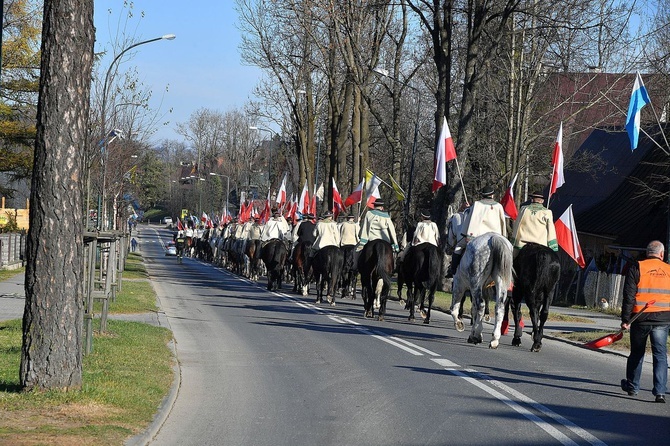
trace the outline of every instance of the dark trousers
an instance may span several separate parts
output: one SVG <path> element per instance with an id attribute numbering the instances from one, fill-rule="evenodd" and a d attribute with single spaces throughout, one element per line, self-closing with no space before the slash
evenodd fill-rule
<path id="1" fill-rule="evenodd" d="M 667 343 L 670 324 L 660 325 L 650 325 L 634 323 L 630 328 L 631 352 L 627 360 L 626 373 L 626 377 L 632 389 L 637 393 L 640 387 L 640 381 L 644 359 L 646 346 L 648 337 L 651 341 L 653 362 L 653 387 L 652 391 L 653 395 L 665 395 L 667 388 Z"/>

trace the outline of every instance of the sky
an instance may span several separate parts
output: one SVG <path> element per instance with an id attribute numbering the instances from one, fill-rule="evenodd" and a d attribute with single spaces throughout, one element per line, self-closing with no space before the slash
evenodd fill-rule
<path id="1" fill-rule="evenodd" d="M 176 123 L 185 123 L 197 109 L 206 108 L 223 112 L 235 108 L 241 108 L 252 96 L 253 89 L 262 76 L 258 68 L 243 65 L 239 53 L 240 33 L 236 26 L 237 14 L 234 8 L 234 0 L 196 0 L 189 2 L 170 0 L 134 0 L 133 5 L 133 17 L 126 24 L 125 17 L 128 9 L 124 7 L 124 0 L 94 0 L 96 36 L 95 53 L 110 47 L 110 43 L 125 25 L 127 34 L 136 42 L 175 33 L 175 40 L 162 40 L 139 46 L 133 53 L 133 57 L 120 65 L 120 73 L 135 66 L 141 81 L 153 91 L 152 108 L 160 108 L 159 116 L 168 113 L 163 120 L 171 121 L 166 127 L 160 123 L 150 141 L 155 143 L 164 139 L 184 140 L 175 130 Z M 101 66 L 107 68 L 113 58 L 107 57 L 101 61 Z"/>

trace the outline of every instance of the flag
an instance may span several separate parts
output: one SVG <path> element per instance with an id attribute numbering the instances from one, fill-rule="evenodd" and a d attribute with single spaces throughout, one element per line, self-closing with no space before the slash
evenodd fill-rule
<path id="1" fill-rule="evenodd" d="M 396 197 L 399 201 L 401 201 L 405 200 L 406 196 L 404 191 L 401 187 L 394 179 L 389 172 L 389 176 L 391 183 L 392 187 L 395 191 Z"/>
<path id="2" fill-rule="evenodd" d="M 270 204 L 271 196 L 270 190 L 269 190 L 263 211 L 260 214 L 260 219 L 262 223 L 266 223 L 270 218 L 271 214 L 271 208 Z"/>
<path id="3" fill-rule="evenodd" d="M 286 202 L 287 197 L 286 196 L 286 189 L 287 173 L 285 173 L 285 174 L 282 181 L 275 201 L 277 204 L 278 208 L 282 208 Z"/>
<path id="4" fill-rule="evenodd" d="M 580 244 L 577 236 L 577 232 L 572 211 L 572 206 L 571 204 L 556 222 L 555 226 L 558 245 L 569 255 L 576 261 L 581 268 L 585 268 L 585 260 L 581 250 Z"/>
<path id="5" fill-rule="evenodd" d="M 435 172 L 432 188 L 432 192 L 436 192 L 441 187 L 447 183 L 446 162 L 447 162 L 456 158 L 456 153 L 451 134 L 445 116 L 435 155 L 435 164 L 434 168 Z"/>
<path id="6" fill-rule="evenodd" d="M 382 181 L 381 179 L 369 170 L 366 170 L 366 189 L 365 193 L 366 197 L 366 205 L 371 208 L 372 208 L 377 198 L 380 198 L 380 194 L 378 188 Z"/>
<path id="7" fill-rule="evenodd" d="M 305 214 L 309 212 L 309 206 L 310 200 L 307 181 L 306 180 L 300 197 L 298 208 L 298 209 L 301 214 Z"/>
<path id="8" fill-rule="evenodd" d="M 207 214 L 203 211 L 201 217 L 201 222 L 206 222 L 209 218 Z"/>
<path id="9" fill-rule="evenodd" d="M 325 190 L 323 187 L 323 183 L 322 183 L 318 185 L 320 186 L 319 187 L 314 194 L 319 200 L 323 201 L 323 195 L 325 191 Z"/>
<path id="10" fill-rule="evenodd" d="M 356 188 L 346 199 L 344 203 L 345 207 L 348 207 L 354 204 L 361 202 L 362 198 L 362 193 L 365 182 L 365 179 L 363 179 Z"/>
<path id="11" fill-rule="evenodd" d="M 562 122 L 561 122 L 555 144 L 552 161 L 552 177 L 551 186 L 549 192 L 549 197 L 556 192 L 557 188 L 561 187 L 564 183 L 563 165 L 562 138 Z"/>
<path id="12" fill-rule="evenodd" d="M 332 178 L 332 185 L 333 207 L 333 211 L 335 220 L 341 211 L 342 212 L 345 208 L 345 207 L 338 189 L 334 178 Z"/>
<path id="13" fill-rule="evenodd" d="M 183 231 L 184 229 L 184 227 L 180 219 L 178 217 L 177 219 L 177 227 L 178 231 Z"/>
<path id="14" fill-rule="evenodd" d="M 315 190 L 311 198 L 311 200 L 309 208 L 309 213 L 310 213 L 316 216 L 317 214 L 317 190 Z"/>
<path id="15" fill-rule="evenodd" d="M 518 176 L 518 172 L 509 185 L 507 190 L 502 198 L 500 202 L 507 217 L 511 218 L 512 220 L 516 220 L 518 216 L 518 211 L 515 202 L 513 194 L 513 189 Z"/>
<path id="16" fill-rule="evenodd" d="M 626 123 L 626 128 L 631 144 L 631 152 L 637 148 L 640 128 L 640 112 L 643 107 L 651 102 L 639 72 L 638 70 L 635 80 L 628 109 Z"/>

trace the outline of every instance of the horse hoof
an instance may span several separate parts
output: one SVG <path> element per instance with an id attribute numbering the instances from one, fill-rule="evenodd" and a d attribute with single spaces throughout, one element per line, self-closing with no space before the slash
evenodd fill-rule
<path id="1" fill-rule="evenodd" d="M 499 341 L 497 340 L 492 340 L 489 345 L 489 349 L 497 349 L 499 345 Z"/>
<path id="2" fill-rule="evenodd" d="M 425 320 L 424 318 L 423 324 L 428 325 L 429 325 L 430 321 L 430 320 L 426 318 Z"/>
<path id="3" fill-rule="evenodd" d="M 372 311 L 366 311 L 365 313 L 365 317 L 368 318 L 372 318 L 373 316 Z"/>
<path id="4" fill-rule="evenodd" d="M 404 306 L 405 308 L 403 309 L 408 309 L 407 307 L 407 303 L 404 299 L 400 298 L 399 300 L 399 304 Z"/>
<path id="5" fill-rule="evenodd" d="M 490 315 L 488 314 L 487 313 L 484 317 L 484 321 L 486 322 L 490 322 Z"/>
<path id="6" fill-rule="evenodd" d="M 478 344 L 482 342 L 482 338 L 481 337 L 471 336 L 473 335 L 469 336 L 467 342 L 470 343 L 477 345 Z"/>
<path id="7" fill-rule="evenodd" d="M 463 332 L 465 328 L 464 329 L 464 325 L 462 321 L 458 321 L 456 322 L 455 323 L 455 327 L 458 332 Z"/>
<path id="8" fill-rule="evenodd" d="M 423 319 L 426 319 L 427 317 L 427 312 L 425 310 L 421 310 L 421 315 Z"/>
<path id="9" fill-rule="evenodd" d="M 330 304 L 330 305 L 334 307 L 335 305 L 336 307 L 336 305 L 335 301 L 331 301 Z"/>
<path id="10" fill-rule="evenodd" d="M 534 343 L 531 349 L 531 352 L 540 352 L 542 345 L 543 344 L 538 343 Z"/>
<path id="11" fill-rule="evenodd" d="M 514 337 L 512 341 L 512 346 L 513 346 L 517 347 L 521 345 L 521 338 L 519 337 Z"/>
<path id="12" fill-rule="evenodd" d="M 378 321 L 383 322 L 385 320 L 384 317 L 385 316 L 378 316 Z"/>
<path id="13" fill-rule="evenodd" d="M 415 321 L 415 317 L 411 316 L 409 316 L 408 319 L 408 321 L 412 322 Z"/>

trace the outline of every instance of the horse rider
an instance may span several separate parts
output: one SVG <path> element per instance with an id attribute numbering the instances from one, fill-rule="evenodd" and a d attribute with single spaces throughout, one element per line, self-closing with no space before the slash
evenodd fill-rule
<path id="1" fill-rule="evenodd" d="M 330 211 L 325 211 L 321 219 L 315 226 L 314 233 L 315 240 L 310 251 L 310 257 L 314 257 L 319 250 L 327 246 L 340 246 L 341 241 L 339 229 L 337 222 L 333 220 L 333 213 Z"/>
<path id="2" fill-rule="evenodd" d="M 343 247 L 350 246 L 354 246 L 358 244 L 359 240 L 359 235 L 360 227 L 358 223 L 354 220 L 354 215 L 350 213 L 346 217 L 346 219 L 338 224 L 339 231 L 340 235 L 340 246 Z"/>
<path id="3" fill-rule="evenodd" d="M 422 243 L 429 243 L 435 246 L 439 246 L 439 230 L 436 223 L 431 220 L 431 215 L 426 209 L 420 212 L 421 221 L 417 224 L 411 241 L 406 240 L 407 236 L 407 232 L 403 237 L 403 244 L 404 244 L 402 252 L 398 256 L 398 262 L 402 262 L 410 247 L 418 245 Z"/>
<path id="4" fill-rule="evenodd" d="M 544 195 L 540 192 L 534 192 L 530 194 L 531 202 L 521 208 L 519 215 L 514 223 L 511 241 L 514 248 L 514 255 L 515 257 L 524 245 L 530 242 L 534 242 L 548 247 L 557 253 L 558 246 L 552 211 L 544 207 Z"/>
<path id="5" fill-rule="evenodd" d="M 275 209 L 272 214 L 272 218 L 266 223 L 261 235 L 261 241 L 265 243 L 273 239 L 278 239 L 283 240 L 285 234 L 289 231 L 288 224 L 279 211 Z"/>
<path id="6" fill-rule="evenodd" d="M 481 191 L 482 198 L 474 203 L 471 207 L 468 220 L 464 226 L 467 229 L 463 232 L 466 238 L 466 244 L 476 237 L 489 232 L 494 232 L 507 238 L 507 230 L 504 211 L 502 205 L 493 198 L 494 194 L 493 186 L 487 185 Z M 464 250 L 462 250 L 458 253 L 455 252 L 452 256 L 452 261 L 450 275 L 453 275 L 457 269 L 463 254 Z"/>
<path id="7" fill-rule="evenodd" d="M 459 261 L 467 244 L 467 238 L 464 232 L 469 219 L 470 210 L 470 204 L 466 202 L 463 202 L 458 212 L 453 214 L 450 218 L 447 224 L 447 253 L 452 255 L 452 263 L 450 264 L 447 277 L 452 278 L 458 265 L 454 263 L 454 257 L 456 257 Z"/>
<path id="8" fill-rule="evenodd" d="M 368 241 L 379 239 L 385 240 L 391 244 L 394 252 L 399 253 L 399 248 L 394 224 L 390 216 L 384 209 L 384 203 L 382 199 L 378 198 L 373 204 L 374 208 L 367 211 L 363 219 L 359 236 L 359 241 L 356 249 L 356 253 L 360 253 Z"/>
<path id="9" fill-rule="evenodd" d="M 299 243 L 306 242 L 308 246 L 312 246 L 315 239 L 314 232 L 316 225 L 314 221 L 314 215 L 310 213 L 306 213 L 308 214 L 303 214 L 301 219 L 295 227 L 293 233 L 293 250 Z"/>

